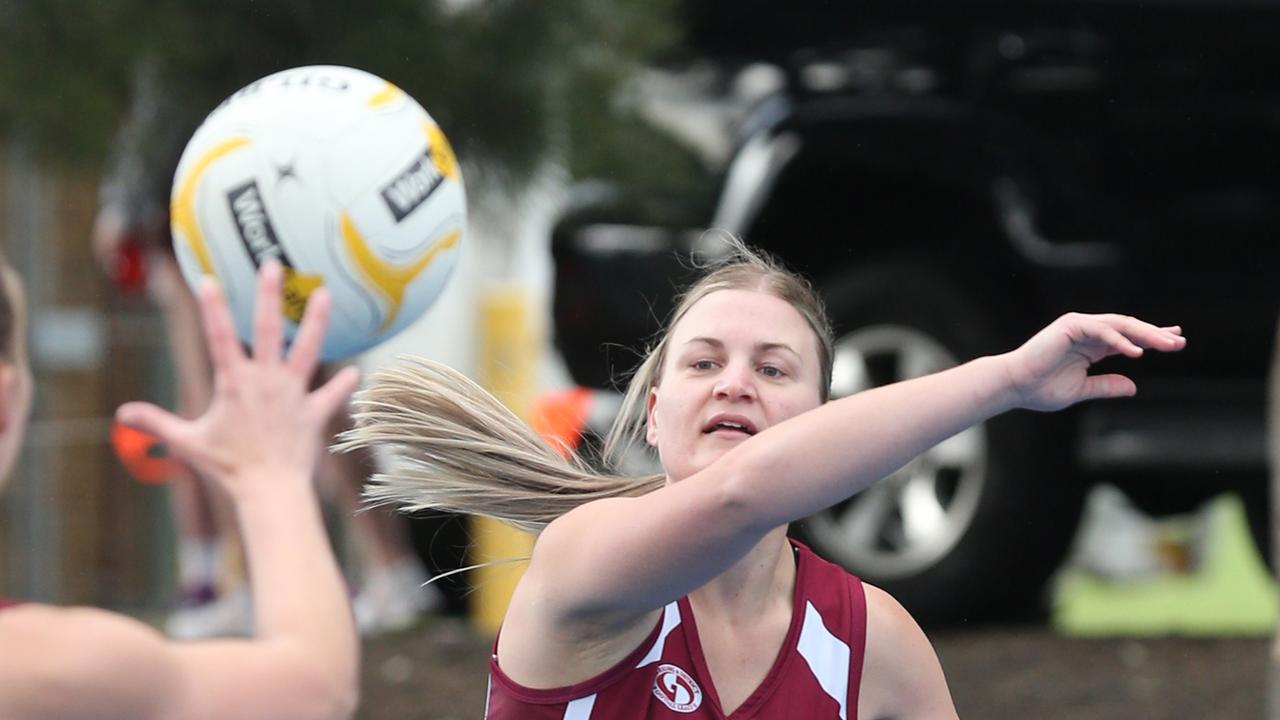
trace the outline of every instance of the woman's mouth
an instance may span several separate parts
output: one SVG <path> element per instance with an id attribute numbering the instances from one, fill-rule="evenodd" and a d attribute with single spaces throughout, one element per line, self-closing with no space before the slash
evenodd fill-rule
<path id="1" fill-rule="evenodd" d="M 718 415 L 712 418 L 703 428 L 703 433 L 728 438 L 738 438 L 749 437 L 757 433 L 755 425 L 745 418 L 733 416 Z"/>

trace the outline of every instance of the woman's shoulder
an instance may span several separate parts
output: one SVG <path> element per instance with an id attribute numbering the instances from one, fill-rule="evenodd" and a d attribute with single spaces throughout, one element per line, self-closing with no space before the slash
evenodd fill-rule
<path id="1" fill-rule="evenodd" d="M 867 630 L 865 655 L 859 702 L 859 715 L 875 715 L 886 713 L 894 715 L 917 714 L 940 717 L 955 717 L 955 712 L 937 654 L 921 628 L 907 610 L 887 592 L 873 585 L 862 583 L 866 599 Z"/>

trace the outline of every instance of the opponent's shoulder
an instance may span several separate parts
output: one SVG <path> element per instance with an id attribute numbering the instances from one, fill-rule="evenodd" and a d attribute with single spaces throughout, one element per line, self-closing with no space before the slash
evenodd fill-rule
<path id="1" fill-rule="evenodd" d="M 64 636 L 80 637 L 88 632 L 99 638 L 104 634 L 112 637 L 138 635 L 150 638 L 163 639 L 159 632 L 142 622 L 127 615 L 90 607 L 64 607 L 33 603 L 23 603 L 8 607 L 0 616 L 0 632 L 11 633 L 15 636 L 30 634 L 55 639 Z"/>
<path id="2" fill-rule="evenodd" d="M 0 664 L 0 676 L 22 673 L 34 678 L 51 674 L 67 678 L 89 674 L 111 672 L 111 667 L 134 668 L 136 672 L 147 672 L 149 663 L 165 648 L 165 640 L 157 631 L 143 623 L 127 616 L 98 609 L 81 607 L 65 608 L 39 604 L 24 604 L 8 608 L 0 614 L 0 655 L 5 659 Z"/>
<path id="3" fill-rule="evenodd" d="M 36 603 L 24 603 L 7 606 L 0 614 L 0 647 L 5 655 L 16 655 L 20 652 L 25 656 L 38 651 L 51 644 L 56 644 L 63 638 L 72 634 L 74 625 L 78 626 L 83 623 L 84 614 L 77 608 L 69 609 Z M 8 666 L 12 663 L 4 663 L 0 665 Z"/>
<path id="4" fill-rule="evenodd" d="M 59 608 L 34 603 L 6 609 L 0 616 L 0 716 L 20 718 L 86 718 L 103 716 L 103 708 L 127 708 L 130 717 L 150 717 L 169 692 L 178 688 L 162 635 L 144 624 L 126 616 L 90 608 Z M 145 693 L 136 691 L 142 683 L 153 689 Z M 155 688 L 164 688 L 167 692 L 155 692 Z"/>

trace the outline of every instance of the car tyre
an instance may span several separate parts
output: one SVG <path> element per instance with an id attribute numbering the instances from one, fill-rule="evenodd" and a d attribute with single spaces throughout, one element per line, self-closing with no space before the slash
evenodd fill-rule
<path id="1" fill-rule="evenodd" d="M 994 418 L 941 443 L 889 477 L 856 496 L 801 522 L 796 532 L 819 553 L 893 595 L 922 623 L 941 624 L 1012 617 L 1035 617 L 1044 606 L 1042 588 L 1066 555 L 1083 508 L 1084 487 L 1070 471 L 1069 415 L 1017 411 Z M 868 268 L 823 285 L 837 333 L 833 396 L 941 370 L 976 356 L 1011 348 L 991 315 L 983 312 L 971 297 L 942 274 L 908 265 L 894 264 Z"/>

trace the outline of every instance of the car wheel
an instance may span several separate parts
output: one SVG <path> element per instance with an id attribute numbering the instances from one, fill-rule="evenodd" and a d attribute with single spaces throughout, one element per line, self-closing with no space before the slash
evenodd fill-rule
<path id="1" fill-rule="evenodd" d="M 1037 595 L 1065 555 L 1082 511 L 1083 487 L 1070 472 L 1065 417 L 1023 412 L 1008 414 L 970 428 L 928 450 L 896 472 L 861 493 L 803 521 L 797 531 L 823 555 L 892 594 L 922 622 L 949 622 L 1032 614 L 1041 607 Z M 837 330 L 833 374 L 833 398 L 942 370 L 978 355 L 1004 349 L 992 323 L 966 294 L 937 274 L 902 266 L 881 266 L 826 284 L 826 296 Z"/>

